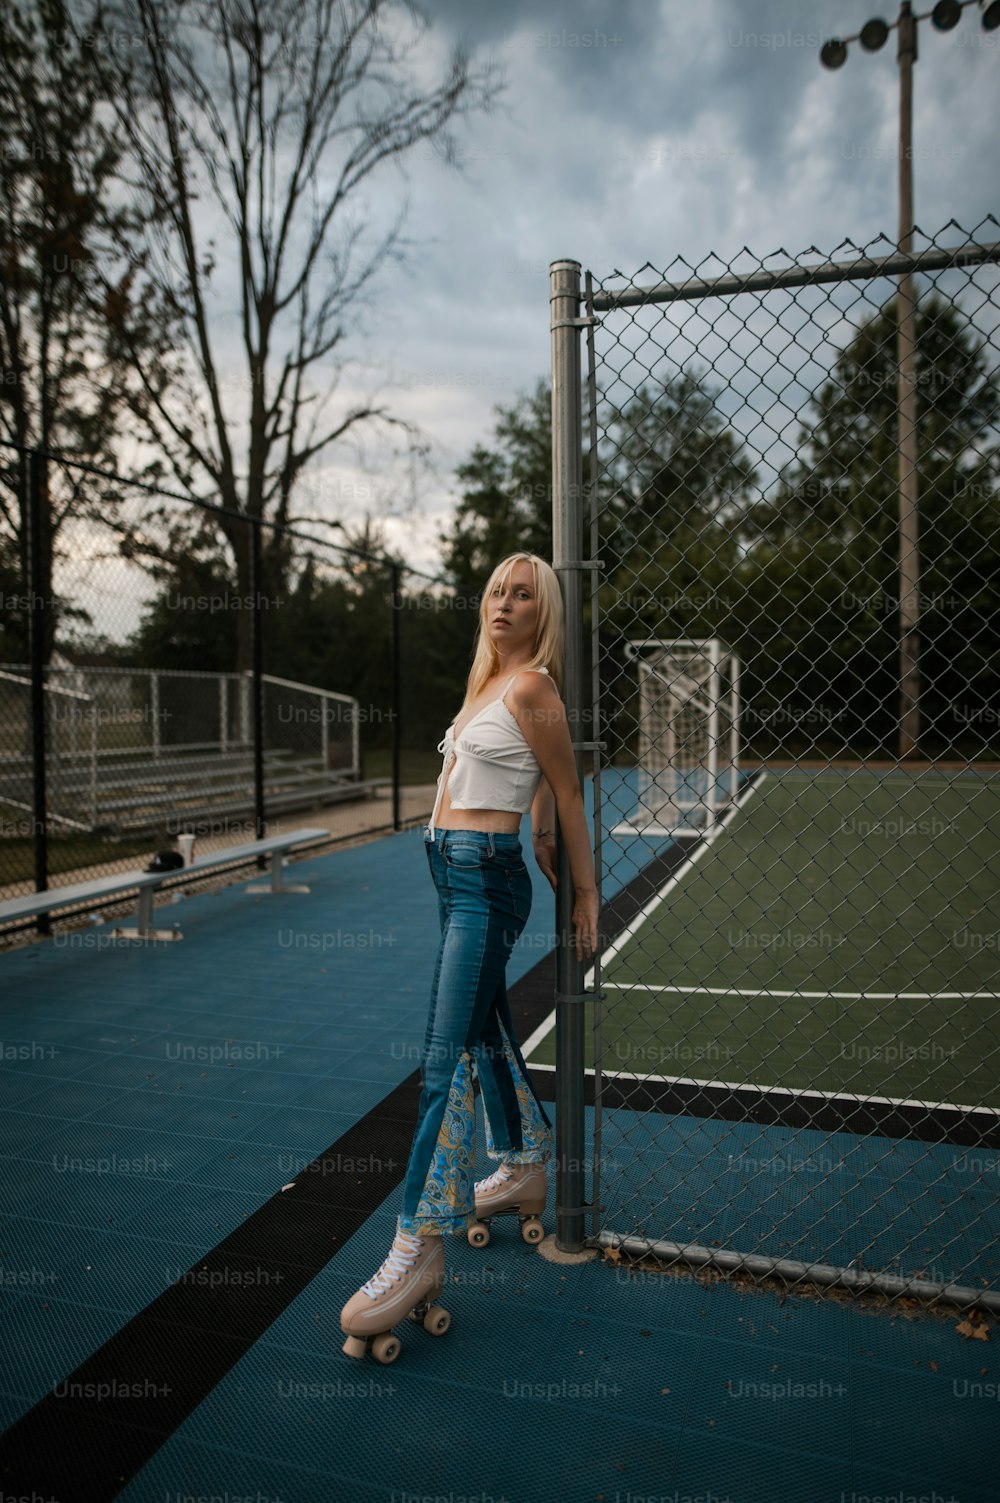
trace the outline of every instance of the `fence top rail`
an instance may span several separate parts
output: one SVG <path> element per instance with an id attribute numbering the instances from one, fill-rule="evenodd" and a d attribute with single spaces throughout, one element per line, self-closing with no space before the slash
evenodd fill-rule
<path id="1" fill-rule="evenodd" d="M 263 682 L 299 690 L 309 694 L 337 700 L 354 705 L 359 705 L 359 701 L 353 696 L 336 691 L 332 691 L 319 687 L 285 679 L 274 675 L 262 674 Z M 245 670 L 247 674 L 251 670 Z"/>
<path id="2" fill-rule="evenodd" d="M 237 683 L 252 677 L 252 670 L 234 671 L 178 670 L 118 665 L 102 665 L 86 666 L 47 664 L 45 668 L 46 674 L 70 677 L 101 675 L 200 678 L 216 681 L 223 680 Z M 294 688 L 307 693 L 355 704 L 359 703 L 354 696 L 263 673 L 262 682 Z M 8 679 L 21 685 L 30 685 L 30 665 L 12 664 L 12 668 L 23 669 L 22 673 L 0 672 L 0 678 Z M 92 696 L 47 684 L 51 692 L 88 699 Z"/>
<path id="3" fill-rule="evenodd" d="M 245 675 L 231 670 L 204 670 L 153 668 L 123 664 L 76 665 L 71 663 L 61 664 L 51 662 L 44 665 L 46 674 L 73 676 L 120 675 L 168 677 L 196 677 L 215 680 L 224 679 L 238 681 Z M 13 664 L 7 665 L 29 676 L 31 671 L 29 664 Z M 252 670 L 245 670 L 248 675 Z"/>
<path id="4" fill-rule="evenodd" d="M 969 265 L 1000 262 L 1000 241 L 987 244 L 968 244 L 954 248 L 934 249 L 908 254 L 898 252 L 879 258 L 863 256 L 851 261 L 829 261 L 812 266 L 793 266 L 772 270 L 760 270 L 745 274 L 733 273 L 710 279 L 693 278 L 681 283 L 659 283 L 644 288 L 629 286 L 617 291 L 604 291 L 593 295 L 592 304 L 595 313 L 644 304 L 697 299 L 710 296 L 730 296 L 744 292 L 764 291 L 849 280 L 896 276 L 908 272 L 933 271 Z"/>
<path id="5" fill-rule="evenodd" d="M 92 696 L 80 691 L 47 684 L 46 688 L 47 692 L 67 697 L 77 698 L 88 702 L 92 701 Z M 0 671 L 0 678 L 14 683 L 25 688 L 31 689 L 31 680 L 29 676 L 4 671 Z"/>

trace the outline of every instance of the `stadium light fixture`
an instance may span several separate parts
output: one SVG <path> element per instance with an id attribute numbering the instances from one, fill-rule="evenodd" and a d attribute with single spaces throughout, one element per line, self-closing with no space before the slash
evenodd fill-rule
<path id="1" fill-rule="evenodd" d="M 945 32 L 951 30 L 960 20 L 962 7 L 958 0 L 937 0 L 931 15 L 932 24 L 939 30 Z"/>
<path id="2" fill-rule="evenodd" d="M 820 53 L 821 62 L 826 68 L 833 69 L 841 67 L 846 60 L 847 54 L 847 48 L 845 43 L 838 39 L 831 39 L 824 43 Z"/>
<path id="3" fill-rule="evenodd" d="M 1000 27 L 1000 0 L 979 0 L 982 11 L 981 23 L 984 30 L 991 31 Z"/>
<path id="4" fill-rule="evenodd" d="M 878 18 L 869 21 L 864 25 L 859 35 L 861 44 L 867 51 L 877 51 L 883 46 L 888 38 L 890 27 L 882 20 Z"/>

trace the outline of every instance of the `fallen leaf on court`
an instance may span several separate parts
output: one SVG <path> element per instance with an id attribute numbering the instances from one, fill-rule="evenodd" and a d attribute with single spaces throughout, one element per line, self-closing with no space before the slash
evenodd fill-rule
<path id="1" fill-rule="evenodd" d="M 617 1248 L 604 1248 L 604 1260 L 614 1263 L 619 1263 L 621 1260 L 621 1251 Z"/>
<path id="2" fill-rule="evenodd" d="M 968 1318 L 955 1327 L 956 1331 L 965 1339 L 975 1339 L 985 1341 L 990 1339 L 989 1330 L 980 1312 L 973 1311 Z"/>
<path id="3" fill-rule="evenodd" d="M 928 1364 L 931 1370 L 935 1372 L 939 1371 L 939 1365 L 935 1360 L 931 1359 Z"/>

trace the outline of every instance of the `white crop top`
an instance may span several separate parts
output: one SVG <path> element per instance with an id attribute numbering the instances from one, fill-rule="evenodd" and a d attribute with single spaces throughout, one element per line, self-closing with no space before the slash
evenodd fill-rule
<path id="1" fill-rule="evenodd" d="M 543 774 L 513 713 L 505 703 L 505 694 L 517 673 L 507 680 L 502 693 L 470 718 L 456 741 L 453 736 L 454 720 L 436 749 L 445 757 L 438 780 L 437 794 L 429 828 L 433 837 L 434 824 L 446 785 L 453 809 L 484 809 L 523 813 L 529 812 Z M 525 671 L 549 672 L 544 668 Z"/>

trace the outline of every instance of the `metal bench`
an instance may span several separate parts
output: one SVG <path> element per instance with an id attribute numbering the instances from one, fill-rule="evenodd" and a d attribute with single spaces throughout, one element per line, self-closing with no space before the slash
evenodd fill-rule
<path id="1" fill-rule="evenodd" d="M 0 924 L 81 904 L 90 904 L 122 892 L 138 890 L 139 900 L 136 929 L 114 929 L 113 933 L 120 938 L 171 940 L 184 938 L 178 930 L 155 930 L 152 925 L 154 894 L 168 881 L 177 886 L 210 870 L 261 855 L 269 856 L 270 863 L 270 882 L 248 886 L 246 892 L 282 892 L 309 893 L 309 886 L 288 884 L 283 881 L 284 854 L 295 847 L 329 837 L 329 832 L 319 828 L 304 828 L 229 847 L 197 857 L 190 865 L 159 873 L 136 871 L 120 873 L 20 896 L 0 902 Z"/>

